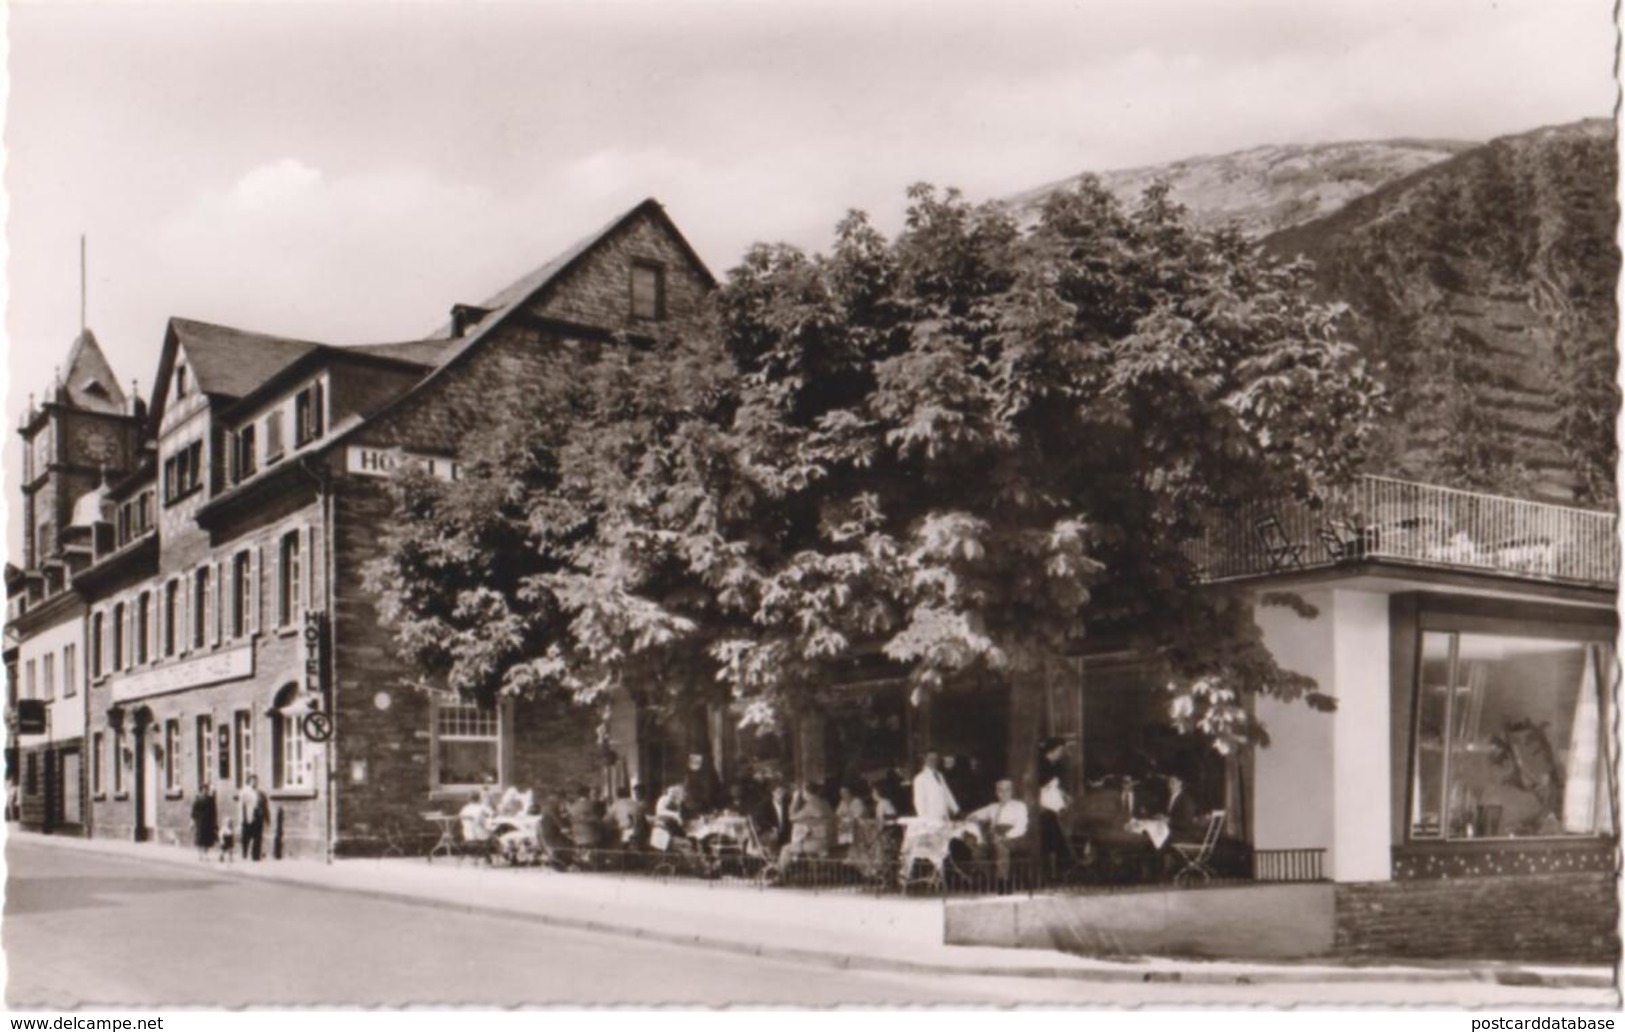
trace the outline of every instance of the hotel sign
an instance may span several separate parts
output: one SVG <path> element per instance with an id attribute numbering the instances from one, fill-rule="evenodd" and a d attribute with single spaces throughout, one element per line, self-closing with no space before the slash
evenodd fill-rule
<path id="1" fill-rule="evenodd" d="M 457 480 L 459 475 L 457 462 L 449 458 L 410 453 L 398 448 L 378 448 L 362 446 L 349 446 L 346 451 L 346 472 L 364 476 L 389 477 L 402 468 L 414 467 L 422 469 L 437 478 L 445 480 Z"/>
<path id="2" fill-rule="evenodd" d="M 305 656 L 305 691 L 315 707 L 302 718 L 301 729 L 307 738 L 316 742 L 325 742 L 331 738 L 333 727 L 328 711 L 328 702 L 325 690 L 326 682 L 325 613 L 315 610 L 306 610 L 303 637 Z"/>
<path id="3" fill-rule="evenodd" d="M 253 647 L 250 642 L 234 648 L 117 678 L 110 685 L 113 702 L 125 702 L 252 676 L 254 671 Z"/>

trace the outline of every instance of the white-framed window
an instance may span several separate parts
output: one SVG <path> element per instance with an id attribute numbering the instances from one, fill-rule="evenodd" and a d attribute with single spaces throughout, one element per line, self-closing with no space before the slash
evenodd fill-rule
<path id="1" fill-rule="evenodd" d="M 53 653 L 47 653 L 41 659 L 42 685 L 42 693 L 40 697 L 46 702 L 55 701 L 55 658 Z"/>
<path id="2" fill-rule="evenodd" d="M 92 768 L 91 772 L 92 792 L 95 797 L 103 797 L 105 793 L 104 767 L 105 761 L 105 734 L 99 731 L 92 734 Z"/>
<path id="3" fill-rule="evenodd" d="M 472 702 L 438 702 L 431 706 L 432 772 L 436 788 L 460 788 L 500 782 L 501 764 L 501 708 L 485 709 Z"/>
<path id="4" fill-rule="evenodd" d="M 252 569 L 251 554 L 247 551 L 241 551 L 232 558 L 232 592 L 231 637 L 241 637 L 249 633 L 251 626 L 252 582 Z"/>
<path id="5" fill-rule="evenodd" d="M 630 274 L 630 289 L 631 311 L 633 318 L 641 320 L 661 320 L 665 313 L 665 295 L 664 268 L 655 262 L 633 261 Z"/>
<path id="6" fill-rule="evenodd" d="M 196 570 L 193 577 L 194 597 L 192 619 L 192 646 L 195 650 L 207 647 L 210 615 L 213 608 L 210 580 L 210 567 L 204 566 Z"/>
<path id="7" fill-rule="evenodd" d="M 280 540 L 278 551 L 277 586 L 278 625 L 285 627 L 294 622 L 300 612 L 301 572 L 300 533 L 296 530 L 284 534 Z"/>
<path id="8" fill-rule="evenodd" d="M 63 647 L 63 697 L 68 698 L 76 696 L 78 683 L 77 672 L 77 644 L 70 643 Z"/>
<path id="9" fill-rule="evenodd" d="M 170 719 L 165 723 L 164 734 L 164 761 L 163 766 L 165 792 L 178 792 L 181 787 L 181 735 L 180 720 Z"/>
<path id="10" fill-rule="evenodd" d="M 196 787 L 200 791 L 212 781 L 216 764 L 215 740 L 212 717 L 206 713 L 195 717 L 196 761 Z"/>
<path id="11" fill-rule="evenodd" d="M 306 749 L 306 742 L 300 723 L 306 711 L 298 707 L 292 712 L 283 712 L 298 695 L 297 685 L 288 685 L 276 696 L 272 730 L 273 787 L 286 790 L 301 790 L 311 787 L 310 764 Z"/>
<path id="12" fill-rule="evenodd" d="M 38 699 L 38 673 L 36 660 L 30 659 L 25 662 L 25 674 L 24 699 Z"/>

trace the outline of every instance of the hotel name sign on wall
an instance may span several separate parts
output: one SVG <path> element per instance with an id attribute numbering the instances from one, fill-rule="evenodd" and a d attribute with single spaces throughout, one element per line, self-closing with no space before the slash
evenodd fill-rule
<path id="1" fill-rule="evenodd" d="M 234 648 L 148 670 L 122 676 L 112 682 L 111 693 L 114 702 L 124 702 L 251 676 L 254 670 L 253 644 L 245 644 Z"/>
<path id="2" fill-rule="evenodd" d="M 380 448 L 361 446 L 349 446 L 346 451 L 346 471 L 352 474 L 367 476 L 388 477 L 400 469 L 414 466 L 425 470 L 434 477 L 445 480 L 457 480 L 459 474 L 458 465 L 454 460 L 444 457 L 415 454 L 396 448 Z"/>

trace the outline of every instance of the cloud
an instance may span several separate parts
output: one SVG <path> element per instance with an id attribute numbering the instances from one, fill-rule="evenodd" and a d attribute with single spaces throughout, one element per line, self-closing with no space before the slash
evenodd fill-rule
<path id="1" fill-rule="evenodd" d="M 228 195 L 232 203 L 246 210 L 284 206 L 319 186 L 322 176 L 321 172 L 294 158 L 285 158 L 273 163 L 257 167 L 244 174 L 233 186 Z"/>

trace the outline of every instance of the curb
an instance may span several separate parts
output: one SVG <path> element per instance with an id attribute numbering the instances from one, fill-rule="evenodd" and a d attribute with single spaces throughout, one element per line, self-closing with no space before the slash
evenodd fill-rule
<path id="1" fill-rule="evenodd" d="M 138 864 L 149 863 L 226 875 L 240 881 L 258 881 L 457 913 L 522 921 L 527 923 L 723 953 L 834 969 L 942 976 L 1068 980 L 1084 982 L 1205 985 L 1366 984 L 1496 985 L 1559 989 L 1604 989 L 1616 987 L 1612 971 L 1548 973 L 1515 966 L 1377 968 L 1369 964 L 1330 969 L 1283 966 L 1253 971 L 1202 971 L 1203 961 L 1190 961 L 1188 968 L 1147 970 L 1133 966 L 1155 958 L 1095 959 L 1122 965 L 1118 968 L 1082 968 L 1036 965 L 1006 967 L 913 961 L 855 953 L 782 946 L 719 937 L 668 932 L 637 925 L 523 910 L 519 911 L 396 890 L 341 885 L 234 864 L 201 864 L 191 857 L 159 852 L 138 856 L 121 849 L 99 848 L 97 842 L 8 831 L 7 839 L 83 852 Z"/>

